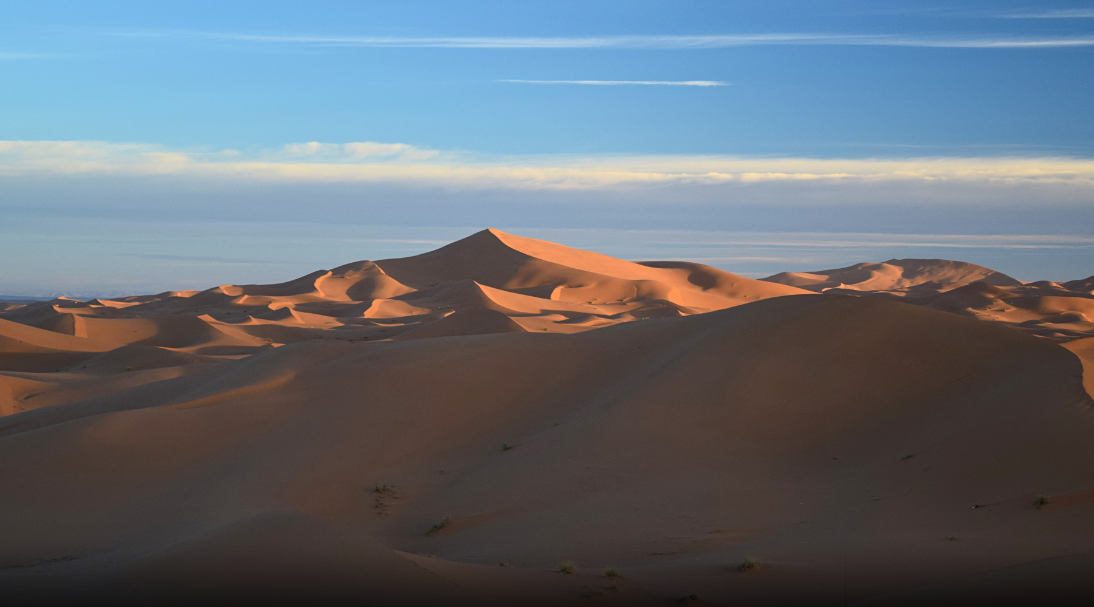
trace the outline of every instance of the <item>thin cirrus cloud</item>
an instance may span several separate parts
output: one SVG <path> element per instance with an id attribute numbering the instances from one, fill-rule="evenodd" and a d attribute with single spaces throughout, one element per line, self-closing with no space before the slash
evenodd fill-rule
<path id="1" fill-rule="evenodd" d="M 659 49 L 670 50 L 711 49 L 750 46 L 792 45 L 886 46 L 940 48 L 1049 48 L 1094 46 L 1094 35 L 1075 36 L 921 35 L 872 34 L 776 33 L 712 35 L 648 35 L 581 37 L 394 37 L 273 34 L 254 34 L 181 30 L 118 30 L 104 33 L 115 36 L 152 39 L 203 39 L 273 44 L 277 43 L 329 47 L 510 49 Z"/>
<path id="2" fill-rule="evenodd" d="M 516 79 L 504 79 L 497 82 L 510 83 L 553 85 L 580 85 L 603 86 L 625 86 L 630 85 L 653 86 L 675 86 L 698 87 L 716 87 L 729 86 L 731 83 L 720 81 L 697 80 L 683 81 L 642 81 L 620 80 L 538 80 Z"/>
<path id="3" fill-rule="evenodd" d="M 920 248 L 991 249 L 1033 250 L 1042 249 L 1094 249 L 1094 237 L 1083 236 L 1035 235 L 979 235 L 913 234 L 827 233 L 795 233 L 792 238 L 780 233 L 749 233 L 730 238 L 706 241 L 693 237 L 689 244 L 696 247 L 744 247 L 802 249 L 842 249 L 903 247 Z"/>
<path id="4" fill-rule="evenodd" d="M 1083 19 L 1094 18 L 1094 9 L 1061 9 L 1057 10 L 1053 10 L 996 15 L 997 18 L 1012 19 Z"/>
<path id="5" fill-rule="evenodd" d="M 58 57 L 54 54 L 31 53 L 3 52 L 0 52 L 0 60 L 17 60 L 40 59 L 44 59 Z"/>
<path id="6" fill-rule="evenodd" d="M 201 256 L 158 254 L 121 253 L 117 253 L 118 256 L 162 261 L 191 262 L 200 264 L 227 265 L 309 265 L 311 262 L 284 260 L 233 258 L 229 257 Z"/>
<path id="7" fill-rule="evenodd" d="M 1008 157 L 861 159 L 778 158 L 684 155 L 579 156 L 575 155 L 527 156 L 497 158 L 467 153 L 444 152 L 407 145 L 371 142 L 333 143 L 307 142 L 259 152 L 183 150 L 148 144 L 122 144 L 88 141 L 0 141 L 0 177 L 81 175 L 125 177 L 140 176 L 173 176 L 188 179 L 227 179 L 245 182 L 349 183 L 387 183 L 411 187 L 434 186 L 468 189 L 497 188 L 524 190 L 591 190 L 656 185 L 709 185 L 778 182 L 864 184 L 885 182 L 968 183 L 1007 185 L 1062 185 L 1094 196 L 1094 159 L 1059 157 Z"/>

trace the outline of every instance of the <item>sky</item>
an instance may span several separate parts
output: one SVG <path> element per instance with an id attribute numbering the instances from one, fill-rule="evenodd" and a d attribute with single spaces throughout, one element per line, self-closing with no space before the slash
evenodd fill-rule
<path id="1" fill-rule="evenodd" d="M 415 254 L 489 226 L 633 259 L 686 258 L 754 277 L 904 257 L 941 257 L 981 263 L 1024 280 L 1066 280 L 1094 275 L 1094 8 L 1087 2 L 702 1 L 402 2 L 57 2 L 6 2 L 0 26 L 0 295 L 108 295 L 282 280 L 354 260 Z"/>

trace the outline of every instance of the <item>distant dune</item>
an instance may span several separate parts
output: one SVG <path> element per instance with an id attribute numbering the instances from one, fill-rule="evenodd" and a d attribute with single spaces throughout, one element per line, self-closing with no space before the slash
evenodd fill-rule
<path id="1" fill-rule="evenodd" d="M 906 259 L 875 263 L 861 263 L 845 268 L 807 272 L 784 272 L 761 280 L 827 294 L 850 294 L 899 300 L 1006 325 L 1041 336 L 1063 341 L 1094 335 L 1094 277 L 1062 283 L 1043 281 L 1024 283 L 999 272 L 969 263 L 934 259 Z"/>
<path id="2" fill-rule="evenodd" d="M 949 604 L 1059 600 L 1094 591 L 1094 330 L 1094 279 L 1026 284 L 980 266 L 944 260 L 899 260 L 754 280 L 688 262 L 630 262 L 488 229 L 431 252 L 409 258 L 357 262 L 276 285 L 245 285 L 106 300 L 37 302 L 0 310 L 0 586 L 12 604 L 101 599 L 125 603 L 230 599 L 382 605 Z"/>

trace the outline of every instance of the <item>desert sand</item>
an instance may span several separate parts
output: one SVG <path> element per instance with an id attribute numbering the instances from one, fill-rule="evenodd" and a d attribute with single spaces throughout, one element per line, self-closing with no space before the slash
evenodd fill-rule
<path id="1" fill-rule="evenodd" d="M 1094 587 L 1094 280 L 1024 283 L 987 268 L 945 260 L 898 260 L 755 280 L 687 262 L 630 262 L 488 229 L 431 252 L 409 258 L 356 262 L 277 285 L 245 285 L 85 302 L 65 299 L 0 308 L 0 589 L 12 604 L 105 597 L 123 603 L 187 603 L 226 598 L 378 605 L 710 604 L 715 605 L 955 604 L 1067 599 Z"/>
<path id="2" fill-rule="evenodd" d="M 877 263 L 861 263 L 845 268 L 803 273 L 784 272 L 761 280 L 828 294 L 848 294 L 902 301 L 1010 326 L 1026 332 L 1060 341 L 1094 336 L 1094 277 L 1060 283 L 1049 281 L 1024 283 L 1002 273 L 970 263 L 935 259 L 903 259 Z"/>

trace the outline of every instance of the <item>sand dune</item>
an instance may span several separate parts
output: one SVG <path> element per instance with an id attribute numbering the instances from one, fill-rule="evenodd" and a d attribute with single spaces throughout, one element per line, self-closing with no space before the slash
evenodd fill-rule
<path id="1" fill-rule="evenodd" d="M 409 258 L 354 262 L 329 271 L 321 270 L 285 283 L 270 285 L 223 285 L 203 291 L 177 291 L 111 300 L 41 302 L 0 312 L 0 318 L 52 331 L 118 345 L 142 344 L 206 354 L 250 354 L 258 347 L 315 339 L 387 339 L 406 332 L 404 339 L 450 332 L 459 324 L 450 320 L 432 331 L 424 326 L 441 321 L 454 311 L 496 311 L 539 331 L 568 333 L 642 318 L 700 313 L 776 296 L 805 293 L 799 289 L 752 280 L 698 264 L 675 262 L 649 262 L 640 264 L 488 229 L 432 252 Z M 498 323 L 505 331 L 521 324 Z M 470 332 L 480 332 L 485 325 L 476 325 Z"/>
<path id="2" fill-rule="evenodd" d="M 1043 281 L 1024 283 L 996 271 L 972 264 L 952 261 L 907 259 L 876 263 L 864 263 L 840 269 L 803 273 L 780 273 L 762 280 L 826 294 L 850 294 L 899 300 L 1006 325 L 1040 336 L 1063 341 L 1094 335 L 1094 277 L 1062 283 Z"/>
<path id="3" fill-rule="evenodd" d="M 1006 275 L 978 265 L 957 261 L 933 259 L 896 259 L 881 263 L 860 263 L 844 268 L 805 273 L 784 272 L 762 280 L 794 286 L 817 292 L 835 288 L 858 291 L 899 291 L 925 287 L 937 291 L 945 291 L 976 282 L 999 286 L 1020 286 L 1021 282 Z"/>
<path id="4" fill-rule="evenodd" d="M 92 353 L 105 351 L 112 348 L 113 344 L 71 336 L 67 334 L 42 329 L 13 322 L 0 318 L 0 371 L 55 371 L 91 357 Z"/>
<path id="5" fill-rule="evenodd" d="M 0 351 L 16 362 L 24 350 L 46 356 L 79 355 L 64 367 L 0 371 L 0 579 L 7 600 L 26 603 L 94 596 L 125 602 L 206 600 L 209 595 L 288 602 L 490 605 L 622 604 L 940 604 L 1005 588 L 1004 599 L 1055 600 L 1094 590 L 1094 484 L 1091 339 L 1045 339 L 1016 324 L 975 314 L 1004 302 L 1017 314 L 1088 314 L 1075 287 L 989 284 L 965 265 L 914 266 L 914 277 L 859 280 L 885 289 L 843 295 L 745 279 L 696 264 L 672 262 L 631 263 L 488 230 L 419 257 L 351 264 L 279 285 L 230 287 L 119 299 L 123 305 L 50 303 L 0 321 Z M 52 314 L 76 316 L 86 337 L 39 328 Z"/>

